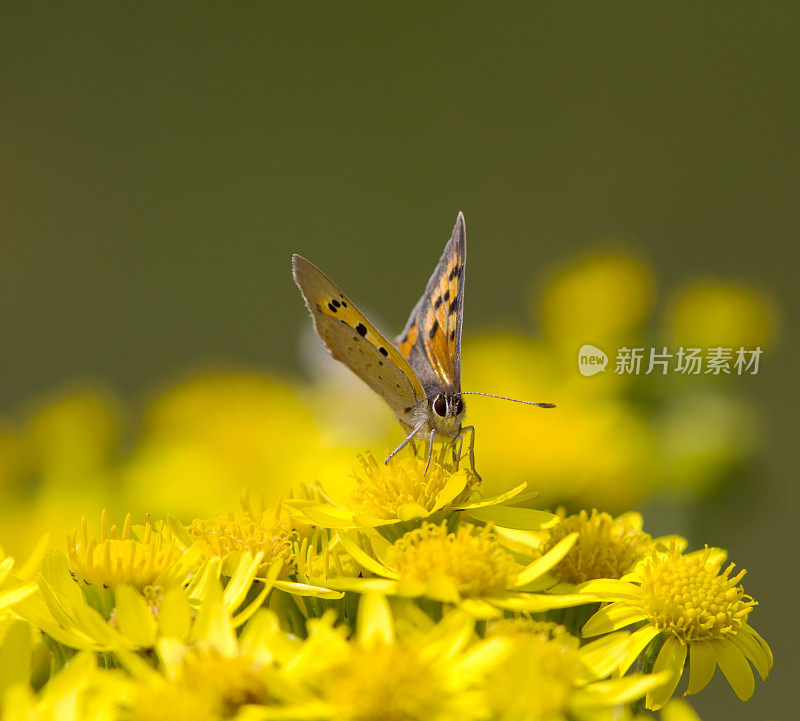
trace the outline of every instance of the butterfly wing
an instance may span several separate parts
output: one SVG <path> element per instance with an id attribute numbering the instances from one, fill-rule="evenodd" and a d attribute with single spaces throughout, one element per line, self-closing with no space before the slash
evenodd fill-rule
<path id="1" fill-rule="evenodd" d="M 317 267 L 301 256 L 295 254 L 292 259 L 293 277 L 302 294 L 313 321 L 315 329 L 333 358 L 347 365 L 356 375 L 385 400 L 403 422 L 416 404 L 426 398 L 425 391 L 409 363 L 397 350 L 366 318 L 340 289 Z"/>
<path id="2" fill-rule="evenodd" d="M 398 348 L 403 356 L 407 359 L 428 393 L 435 392 L 460 393 L 460 370 L 463 309 L 464 271 L 466 255 L 466 239 L 463 213 L 459 213 L 450 239 L 422 297 L 415 307 L 403 332 L 397 339 Z"/>

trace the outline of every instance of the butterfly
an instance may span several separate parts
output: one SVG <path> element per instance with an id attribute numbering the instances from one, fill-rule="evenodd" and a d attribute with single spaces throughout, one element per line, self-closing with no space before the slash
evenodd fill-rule
<path id="1" fill-rule="evenodd" d="M 406 431 L 406 437 L 387 458 L 386 462 L 416 438 L 427 437 L 429 467 L 435 438 L 442 437 L 452 444 L 454 460 L 457 468 L 464 437 L 470 432 L 469 451 L 470 468 L 475 471 L 474 426 L 463 426 L 465 405 L 461 388 L 461 350 L 466 252 L 466 234 L 463 214 L 459 212 L 452 234 L 419 302 L 415 306 L 403 331 L 393 344 L 387 340 L 341 290 L 314 264 L 296 253 L 292 258 L 293 278 L 300 290 L 313 321 L 315 330 L 334 359 L 345 364 L 389 405 Z M 517 401 L 552 408 L 554 404 Z"/>

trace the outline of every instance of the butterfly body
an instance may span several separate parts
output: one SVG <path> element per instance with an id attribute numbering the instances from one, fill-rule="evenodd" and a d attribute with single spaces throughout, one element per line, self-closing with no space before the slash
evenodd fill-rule
<path id="1" fill-rule="evenodd" d="M 466 240 L 463 214 L 459 213 L 452 235 L 422 297 L 414 308 L 404 330 L 397 339 L 396 346 L 388 341 L 366 318 L 340 289 L 318 268 L 301 256 L 293 255 L 293 277 L 303 296 L 318 334 L 333 357 L 346 365 L 387 402 L 409 434 L 391 456 L 416 438 L 428 436 L 429 442 L 429 459 L 434 438 L 438 435 L 455 443 L 467 429 L 462 424 L 465 409 L 460 386 L 461 337 L 463 310 L 464 267 L 466 256 Z M 474 466 L 471 442 L 470 456 Z"/>

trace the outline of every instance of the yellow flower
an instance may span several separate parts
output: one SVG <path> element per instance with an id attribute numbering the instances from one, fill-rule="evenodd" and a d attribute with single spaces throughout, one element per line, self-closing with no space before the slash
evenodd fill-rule
<path id="1" fill-rule="evenodd" d="M 619 633 L 580 647 L 580 641 L 558 625 L 520 619 L 513 621 L 502 621 L 489 625 L 489 636 L 507 639 L 509 651 L 502 661 L 486 677 L 486 688 L 493 719 L 500 721 L 566 721 L 571 718 L 595 718 L 598 713 L 603 717 L 613 708 L 637 700 L 666 681 L 667 674 L 632 675 L 623 679 L 604 680 L 614 669 L 614 660 L 624 651 L 627 634 Z"/>
<path id="2" fill-rule="evenodd" d="M 654 299 L 655 282 L 652 270 L 641 261 L 623 253 L 610 251 L 589 255 L 558 272 L 545 289 L 539 314 L 542 325 L 548 336 L 555 339 L 563 339 L 576 349 L 583 343 L 614 343 L 630 335 L 646 320 L 651 311 Z"/>
<path id="3" fill-rule="evenodd" d="M 383 520 L 394 519 L 409 520 L 413 518 L 423 518 L 442 507 L 442 502 L 451 494 L 442 492 L 458 489 L 458 495 L 445 501 L 453 505 L 466 501 L 471 494 L 477 478 L 465 471 L 455 474 L 439 461 L 432 459 L 428 472 L 424 473 L 424 459 L 412 455 L 394 459 L 388 464 L 379 464 L 369 451 L 358 457 L 361 467 L 354 475 L 358 485 L 352 494 L 352 501 L 356 516 Z M 450 482 L 453 475 L 458 479 L 455 483 Z"/>
<path id="4" fill-rule="evenodd" d="M 273 649 L 289 643 L 293 650 L 298 645 L 285 638 L 272 612 L 262 610 L 251 613 L 249 621 L 240 634 L 236 633 L 237 620 L 231 611 L 218 578 L 210 578 L 200 599 L 196 622 L 189 637 L 183 640 L 172 637 L 161 637 L 154 644 L 159 667 L 155 671 L 139 657 L 123 649 L 116 651 L 119 660 L 132 676 L 131 688 L 123 704 L 125 717 L 150 721 L 179 719 L 210 720 L 234 718 L 244 705 L 274 705 L 279 695 L 271 690 L 275 684 L 271 667 L 276 658 Z M 284 684 L 277 687 L 285 694 Z"/>
<path id="5" fill-rule="evenodd" d="M 147 509 L 157 513 L 172 513 L 181 517 L 203 517 L 216 514 L 219 508 L 246 487 L 272 504 L 293 485 L 315 474 L 323 454 L 319 428 L 310 409 L 301 397 L 298 388 L 269 377 L 250 373 L 215 373 L 195 376 L 173 387 L 155 401 L 148 410 L 145 432 L 123 473 L 129 506 L 137 508 L 143 498 L 147 499 Z"/>
<path id="6" fill-rule="evenodd" d="M 360 600 L 356 632 L 353 641 L 342 649 L 336 660 L 320 673 L 318 684 L 322 701 L 327 705 L 329 718 L 351 721 L 443 721 L 485 718 L 486 708 L 480 688 L 483 675 L 499 660 L 505 647 L 496 638 L 471 644 L 473 622 L 465 615 L 453 612 L 427 631 L 402 638 L 398 637 L 393 616 L 385 598 L 377 594 L 366 594 Z"/>
<path id="7" fill-rule="evenodd" d="M 17 554 L 25 553 L 46 530 L 55 538 L 63 537 L 74 526 L 74 519 L 86 510 L 111 503 L 120 495 L 113 464 L 118 451 L 122 413 L 112 394 L 102 388 L 79 385 L 66 388 L 26 406 L 24 415 L 17 427 L 5 427 L 0 420 L 0 542 Z"/>
<path id="8" fill-rule="evenodd" d="M 590 636 L 606 633 L 634 624 L 642 624 L 630 637 L 627 654 L 619 670 L 623 674 L 653 640 L 662 643 L 653 667 L 656 672 L 666 670 L 670 672 L 670 682 L 647 696 L 647 708 L 661 708 L 670 697 L 679 681 L 688 655 L 691 664 L 687 694 L 696 693 L 707 685 L 718 664 L 736 694 L 743 700 L 750 698 L 755 687 L 749 660 L 765 680 L 773 663 L 772 654 L 767 644 L 746 621 L 756 602 L 739 586 L 744 570 L 732 578 L 733 564 L 719 572 L 726 555 L 717 549 L 708 549 L 684 555 L 674 545 L 665 551 L 657 550 L 633 572 L 622 579 L 589 581 L 581 587 L 583 591 L 610 603 L 601 608 L 584 626 L 583 635 Z"/>
<path id="9" fill-rule="evenodd" d="M 553 568 L 552 573 L 566 588 L 589 580 L 602 578 L 619 579 L 652 551 L 653 541 L 650 536 L 642 531 L 642 516 L 636 513 L 624 514 L 615 519 L 609 514 L 595 510 L 590 514 L 583 510 L 578 513 L 566 517 L 557 525 L 548 531 L 548 537 L 542 547 L 545 552 L 570 533 L 578 533 L 578 540 L 565 557 Z"/>
<path id="10" fill-rule="evenodd" d="M 751 348 L 768 346 L 776 335 L 778 323 L 776 306 L 773 299 L 765 293 L 743 286 L 728 282 L 710 279 L 697 281 L 684 287 L 671 301 L 667 314 L 667 326 L 676 344 L 686 347 L 710 348 L 715 347 L 731 348 L 734 352 L 740 347 Z"/>
<path id="11" fill-rule="evenodd" d="M 519 502 L 531 496 L 523 493 L 525 484 L 491 497 L 482 497 L 477 489 L 477 477 L 467 469 L 454 470 L 444 459 L 450 448 L 442 443 L 426 474 L 426 459 L 409 454 L 396 456 L 386 464 L 378 463 L 370 452 L 359 456 L 360 467 L 353 474 L 356 484 L 347 500 L 338 503 L 320 488 L 306 489 L 303 496 L 286 500 L 284 504 L 297 522 L 332 528 L 379 528 L 384 536 L 396 538 L 419 520 L 458 511 L 476 519 L 501 523 L 514 527 L 528 529 L 545 527 L 557 520 L 551 513 L 529 509 L 505 507 L 505 501 Z"/>
<path id="12" fill-rule="evenodd" d="M 279 505 L 274 512 L 251 504 L 245 492 L 239 505 L 228 513 L 215 519 L 205 520 L 196 519 L 188 529 L 175 516 L 169 516 L 168 523 L 176 538 L 189 548 L 203 548 L 207 558 L 207 563 L 224 575 L 231 575 L 243 564 L 248 565 L 252 559 L 258 559 L 252 577 L 266 583 L 270 589 L 275 588 L 293 595 L 329 599 L 339 599 L 344 595 L 340 592 L 294 580 L 296 572 L 295 548 L 297 535 L 279 515 Z"/>
<path id="13" fill-rule="evenodd" d="M 262 574 L 266 572 L 266 568 L 276 561 L 283 564 L 285 572 L 294 567 L 293 549 L 297 534 L 293 529 L 287 519 L 283 518 L 279 504 L 272 510 L 265 508 L 263 503 L 252 503 L 246 490 L 237 504 L 225 514 L 212 519 L 195 519 L 189 526 L 189 532 L 194 539 L 199 542 L 206 556 L 224 558 L 231 553 L 247 550 L 254 554 L 261 552 L 264 566 L 260 570 Z"/>
<path id="14" fill-rule="evenodd" d="M 168 587 L 181 584 L 198 561 L 198 554 L 186 551 L 169 530 L 163 527 L 155 531 L 149 519 L 136 535 L 132 526 L 131 514 L 127 514 L 121 533 L 114 524 L 109 527 L 107 514 L 104 509 L 101 516 L 101 529 L 99 538 L 89 533 L 87 519 L 83 516 L 80 529 L 75 529 L 68 541 L 68 553 L 71 571 L 75 578 L 84 584 L 98 588 L 112 588 L 118 585 L 130 585 L 140 589 L 150 586 Z"/>
<path id="15" fill-rule="evenodd" d="M 18 683 L 7 690 L 3 700 L 3 719 L 24 719 L 28 721 L 113 721 L 119 718 L 119 710 L 128 690 L 128 682 L 120 670 L 107 670 L 98 668 L 97 658 L 92 652 L 81 652 L 70 658 L 66 664 L 44 687 L 37 696 L 27 683 Z"/>
<path id="16" fill-rule="evenodd" d="M 532 612 L 572 606 L 588 602 L 587 596 L 574 594 L 551 595 L 528 593 L 526 589 L 562 559 L 576 540 L 577 534 L 570 535 L 545 554 L 526 566 L 519 565 L 512 555 L 502 547 L 491 526 L 460 525 L 449 533 L 446 523 L 436 524 L 426 522 L 420 528 L 408 532 L 392 544 L 375 532 L 340 532 L 339 536 L 346 550 L 363 569 L 377 577 L 351 578 L 331 578 L 325 582 L 332 588 L 359 592 L 376 591 L 384 594 L 411 597 L 423 597 L 447 604 L 455 604 L 477 617 L 490 618 L 502 615 L 501 609 Z"/>
<path id="17" fill-rule="evenodd" d="M 188 721 L 196 721 L 234 718 L 242 706 L 249 704 L 267 704 L 271 699 L 262 660 L 245 655 L 224 655 L 214 648 L 193 650 L 186 649 L 177 665 L 169 670 L 170 676 L 168 681 L 160 680 L 139 685 L 132 704 L 133 718 L 143 721 L 170 721 L 184 719 Z"/>
<path id="18" fill-rule="evenodd" d="M 280 564 L 270 569 L 263 581 L 256 582 L 256 572 L 262 566 L 263 556 L 245 551 L 230 557 L 224 569 L 221 558 L 212 558 L 201 564 L 199 547 L 184 548 L 179 538 L 164 529 L 155 532 L 149 524 L 140 530 L 141 541 L 134 540 L 129 520 L 119 540 L 114 528 L 108 529 L 105 520 L 101 543 L 87 542 L 85 521 L 83 539 L 71 548 L 72 562 L 62 552 L 50 551 L 45 555 L 37 582 L 39 592 L 25 599 L 18 608 L 19 614 L 58 644 L 67 648 L 118 652 L 130 648 L 152 648 L 159 638 L 191 639 L 203 623 L 203 599 L 225 578 L 224 607 L 235 627 L 245 623 L 266 599 L 280 570 Z M 164 558 L 162 543 L 151 542 L 155 534 L 161 534 L 177 552 L 166 554 L 171 563 L 160 563 Z M 108 544 L 103 554 L 95 554 L 97 548 L 113 540 L 129 542 L 121 550 Z"/>
<path id="19" fill-rule="evenodd" d="M 649 496 L 660 478 L 652 472 L 657 440 L 645 411 L 622 394 L 624 378 L 610 371 L 591 378 L 582 378 L 576 367 L 577 346 L 570 351 L 569 362 L 560 367 L 551 348 L 531 339 L 506 333 L 495 333 L 466 340 L 464 355 L 471 360 L 464 368 L 464 389 L 497 392 L 515 398 L 556 402 L 556 408 L 550 411 L 478 396 L 468 398 L 468 421 L 477 428 L 475 445 L 478 469 L 483 478 L 482 488 L 487 495 L 526 481 L 528 488 L 540 492 L 537 504 L 544 507 L 566 503 L 579 507 L 597 507 L 617 512 L 632 507 Z"/>

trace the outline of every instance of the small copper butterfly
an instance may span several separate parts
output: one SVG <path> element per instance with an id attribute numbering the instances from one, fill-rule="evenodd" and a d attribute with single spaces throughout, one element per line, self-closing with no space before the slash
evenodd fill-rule
<path id="1" fill-rule="evenodd" d="M 452 442 L 456 467 L 461 457 L 461 441 L 466 433 L 470 433 L 469 453 L 471 468 L 475 470 L 474 447 L 474 426 L 463 426 L 465 406 L 462 396 L 467 394 L 492 395 L 461 391 L 461 347 L 466 249 L 466 234 L 463 214 L 459 212 L 452 234 L 420 300 L 414 308 L 403 331 L 393 345 L 375 328 L 344 293 L 319 268 L 298 254 L 292 256 L 293 277 L 303 296 L 317 333 L 332 356 L 343 363 L 385 400 L 395 413 L 407 434 L 403 442 L 386 458 L 387 462 L 405 446 L 419 437 L 427 436 L 429 464 L 435 437 L 440 436 Z M 516 401 L 542 407 L 553 407 L 553 404 Z"/>

